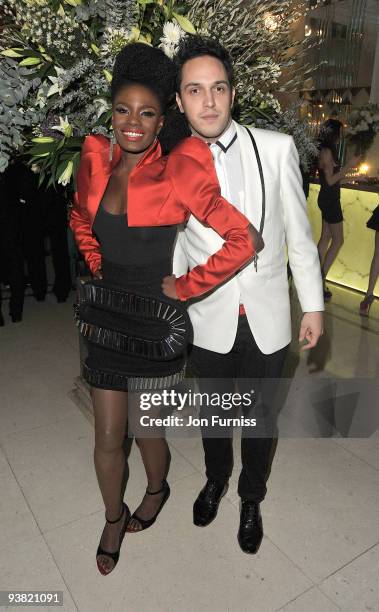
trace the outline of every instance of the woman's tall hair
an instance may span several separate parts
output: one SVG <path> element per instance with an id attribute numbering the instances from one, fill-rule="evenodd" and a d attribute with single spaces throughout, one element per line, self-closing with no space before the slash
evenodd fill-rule
<path id="1" fill-rule="evenodd" d="M 172 149 L 184 138 L 191 134 L 184 116 L 175 107 L 175 88 L 177 68 L 173 61 L 160 49 L 151 47 L 143 43 L 130 43 L 121 50 L 116 57 L 113 70 L 111 89 L 112 101 L 121 88 L 131 83 L 138 83 L 144 85 L 153 91 L 160 101 L 162 112 L 165 117 L 163 127 L 158 137 L 164 154 L 168 153 Z"/>

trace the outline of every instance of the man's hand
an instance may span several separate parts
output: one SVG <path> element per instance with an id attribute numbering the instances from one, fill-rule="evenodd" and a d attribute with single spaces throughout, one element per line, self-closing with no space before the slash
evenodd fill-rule
<path id="1" fill-rule="evenodd" d="M 307 344 L 301 347 L 301 350 L 308 350 L 315 347 L 320 337 L 323 333 L 323 312 L 310 312 L 304 314 L 300 325 L 299 342 L 306 340 L 309 342 Z"/>
<path id="2" fill-rule="evenodd" d="M 263 239 L 261 235 L 254 226 L 254 225 L 250 224 L 248 227 L 253 243 L 254 247 L 256 253 L 259 253 L 264 247 L 264 243 Z"/>
<path id="3" fill-rule="evenodd" d="M 177 296 L 175 283 L 176 277 L 175 275 L 171 275 L 163 278 L 162 284 L 161 286 L 163 294 L 173 299 L 178 299 L 178 296 Z"/>

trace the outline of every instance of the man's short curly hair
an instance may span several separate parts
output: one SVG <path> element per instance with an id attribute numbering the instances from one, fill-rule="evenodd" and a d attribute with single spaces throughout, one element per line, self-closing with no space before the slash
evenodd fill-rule
<path id="1" fill-rule="evenodd" d="M 210 56 L 219 60 L 223 65 L 227 74 L 230 87 L 234 86 L 234 70 L 230 54 L 219 42 L 209 37 L 197 35 L 189 35 L 181 40 L 178 50 L 175 56 L 175 63 L 177 68 L 176 83 L 176 91 L 180 92 L 182 76 L 182 68 L 187 61 L 203 56 Z"/>
<path id="2" fill-rule="evenodd" d="M 117 54 L 113 69 L 111 88 L 111 96 L 113 102 L 120 89 L 129 84 L 136 83 L 143 85 L 153 91 L 160 101 L 163 113 L 174 98 L 175 90 L 175 80 L 176 70 L 174 62 L 160 49 L 152 47 L 143 43 L 129 43 Z"/>

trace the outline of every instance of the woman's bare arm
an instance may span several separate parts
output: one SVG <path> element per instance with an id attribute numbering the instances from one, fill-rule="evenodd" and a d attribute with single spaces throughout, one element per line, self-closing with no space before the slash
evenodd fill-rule
<path id="1" fill-rule="evenodd" d="M 355 156 L 348 162 L 345 165 L 339 172 L 335 173 L 334 172 L 335 163 L 330 148 L 323 148 L 320 154 L 319 167 L 324 171 L 326 183 L 330 186 L 332 186 L 338 182 L 342 181 L 346 176 L 347 172 L 358 164 L 361 158 L 359 156 Z"/>

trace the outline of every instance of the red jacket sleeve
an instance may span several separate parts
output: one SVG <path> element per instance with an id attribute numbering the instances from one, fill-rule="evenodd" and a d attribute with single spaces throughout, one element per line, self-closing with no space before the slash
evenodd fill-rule
<path id="1" fill-rule="evenodd" d="M 79 249 L 92 273 L 93 274 L 101 267 L 101 257 L 99 244 L 92 232 L 91 225 L 87 209 L 85 204 L 91 178 L 91 162 L 89 153 L 91 152 L 94 138 L 94 136 L 88 136 L 85 140 L 83 145 L 76 183 L 77 189 L 74 195 L 74 204 L 70 218 L 70 226 L 74 234 Z"/>
<path id="2" fill-rule="evenodd" d="M 250 221 L 226 200 L 222 196 L 212 156 L 208 145 L 195 136 L 183 142 L 170 154 L 167 164 L 167 168 L 176 197 L 199 221 L 215 230 L 225 241 L 222 247 L 214 254 L 210 256 L 205 264 L 196 266 L 188 273 L 176 279 L 176 291 L 179 299 L 184 301 L 190 298 L 202 295 L 230 277 L 252 258 L 255 252 L 248 228 Z"/>

